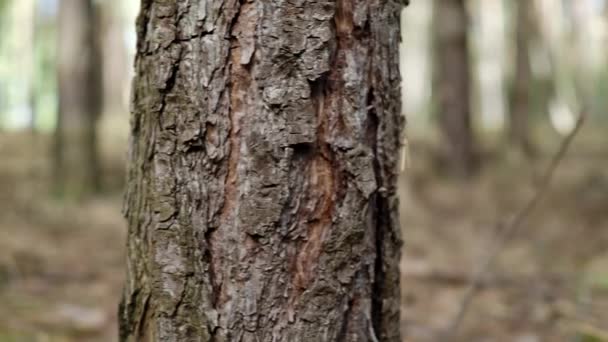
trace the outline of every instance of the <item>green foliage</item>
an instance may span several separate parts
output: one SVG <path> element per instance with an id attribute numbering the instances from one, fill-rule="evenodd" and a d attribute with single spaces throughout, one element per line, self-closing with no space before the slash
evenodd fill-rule
<path id="1" fill-rule="evenodd" d="M 604 272 L 606 273 L 594 273 L 589 275 L 588 277 L 588 281 L 592 287 L 599 290 L 608 291 L 608 272 Z"/>
<path id="2" fill-rule="evenodd" d="M 6 15 L 7 10 L 11 1 L 12 0 L 0 0 L 0 38 L 5 32 L 4 26 L 5 21 L 4 18 Z"/>
<path id="3" fill-rule="evenodd" d="M 26 336 L 15 332 L 7 331 L 2 331 L 0 328 L 0 342 L 35 342 L 37 339 L 32 336 Z M 0 2 L 2 1 L 4 0 L 0 0 Z"/>
<path id="4" fill-rule="evenodd" d="M 0 0 L 0 15 L 1 17 L 4 13 L 4 12 L 8 6 L 8 5 L 10 2 L 10 0 Z"/>
<path id="5" fill-rule="evenodd" d="M 581 331 L 579 332 L 578 333 L 579 337 L 578 335 L 577 341 L 584 342 L 607 342 L 605 336 L 600 336 L 600 333 L 596 333 L 592 331 Z"/>
<path id="6" fill-rule="evenodd" d="M 597 118 L 608 122 L 608 113 L 606 113 L 606 108 L 608 108 L 608 97 L 605 95 L 608 94 L 608 68 L 605 68 L 604 72 L 602 72 L 597 83 L 596 92 L 594 98 L 595 106 L 594 104 L 595 113 L 593 113 Z"/>
<path id="7" fill-rule="evenodd" d="M 36 102 L 37 120 L 36 125 L 38 129 L 45 131 L 53 131 L 56 120 L 57 98 L 56 71 L 56 29 L 54 23 L 50 22 L 39 22 L 36 31 L 34 58 L 34 70 L 33 75 L 34 89 L 36 96 Z"/>

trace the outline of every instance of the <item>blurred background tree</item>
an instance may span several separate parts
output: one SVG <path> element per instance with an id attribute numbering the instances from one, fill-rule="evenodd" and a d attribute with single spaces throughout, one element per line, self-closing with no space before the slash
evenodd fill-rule
<path id="1" fill-rule="evenodd" d="M 514 147 L 518 149 L 527 157 L 533 157 L 535 152 L 530 131 L 531 99 L 533 88 L 533 83 L 532 68 L 530 58 L 530 48 L 535 16 L 535 7 L 533 1 L 525 0 L 519 0 L 512 3 L 515 7 L 515 18 L 514 22 L 515 26 L 515 70 L 512 82 L 509 114 L 509 136 Z"/>
<path id="2" fill-rule="evenodd" d="M 471 115 L 471 69 L 469 43 L 469 15 L 467 11 L 465 0 L 435 0 L 433 24 L 434 33 L 433 42 L 434 65 L 433 82 L 433 95 L 436 102 L 436 113 L 443 138 L 443 151 L 442 160 L 445 164 L 449 174 L 464 178 L 472 176 L 476 167 L 475 146 Z"/>
<path id="3" fill-rule="evenodd" d="M 103 109 L 102 72 L 103 68 L 100 47 L 101 16 L 97 15 L 93 0 L 60 0 L 58 27 L 58 76 L 59 104 L 55 134 L 54 161 L 55 185 L 61 194 L 78 198 L 99 191 L 100 179 L 97 133 L 97 123 Z"/>

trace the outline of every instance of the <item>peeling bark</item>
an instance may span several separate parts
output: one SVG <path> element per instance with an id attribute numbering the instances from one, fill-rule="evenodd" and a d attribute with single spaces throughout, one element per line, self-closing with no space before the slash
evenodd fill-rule
<path id="1" fill-rule="evenodd" d="M 396 170 L 401 128 L 398 54 L 400 5 L 386 0 L 289 1 L 183 0 L 144 0 L 137 24 L 138 41 L 133 90 L 128 180 L 124 212 L 129 224 L 127 278 L 120 310 L 120 341 L 375 341 L 399 341 L 399 262 L 401 242 L 397 211 Z"/>

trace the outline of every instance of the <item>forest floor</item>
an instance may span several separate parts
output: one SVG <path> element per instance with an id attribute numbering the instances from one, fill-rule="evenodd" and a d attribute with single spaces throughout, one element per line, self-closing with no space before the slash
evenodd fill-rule
<path id="1" fill-rule="evenodd" d="M 105 182 L 109 192 L 95 199 L 77 203 L 49 198 L 48 138 L 23 134 L 1 134 L 0 139 L 0 322 L 0 342 L 46 342 L 117 341 L 116 314 L 124 272 L 125 223 L 121 214 L 122 154 L 114 147 L 104 149 Z M 457 341 L 513 341 L 517 342 L 566 341 L 608 341 L 608 154 L 605 135 L 599 134 L 596 139 L 578 139 L 557 172 L 555 181 L 544 201 L 500 254 L 499 260 L 486 277 L 459 330 Z M 414 144 L 412 168 L 404 172 L 401 187 L 402 224 L 406 243 L 402 265 L 402 301 L 404 341 L 437 341 L 436 335 L 453 320 L 472 275 L 489 252 L 496 230 L 534 194 L 535 185 L 554 145 L 536 163 L 525 163 L 512 158 L 490 158 L 477 178 L 465 183 L 452 181 L 441 175 L 431 158 Z"/>

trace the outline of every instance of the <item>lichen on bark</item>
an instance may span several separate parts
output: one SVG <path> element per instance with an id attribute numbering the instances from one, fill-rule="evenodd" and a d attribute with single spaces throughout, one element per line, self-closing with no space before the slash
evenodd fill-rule
<path id="1" fill-rule="evenodd" d="M 124 211 L 129 224 L 127 278 L 120 310 L 120 341 L 373 341 L 375 334 L 380 341 L 399 341 L 399 282 L 398 265 L 401 240 L 397 216 L 396 169 L 401 127 L 398 55 L 400 4 L 383 0 L 292 1 L 144 0 L 138 22 L 138 49 L 133 90 L 128 180 Z"/>

